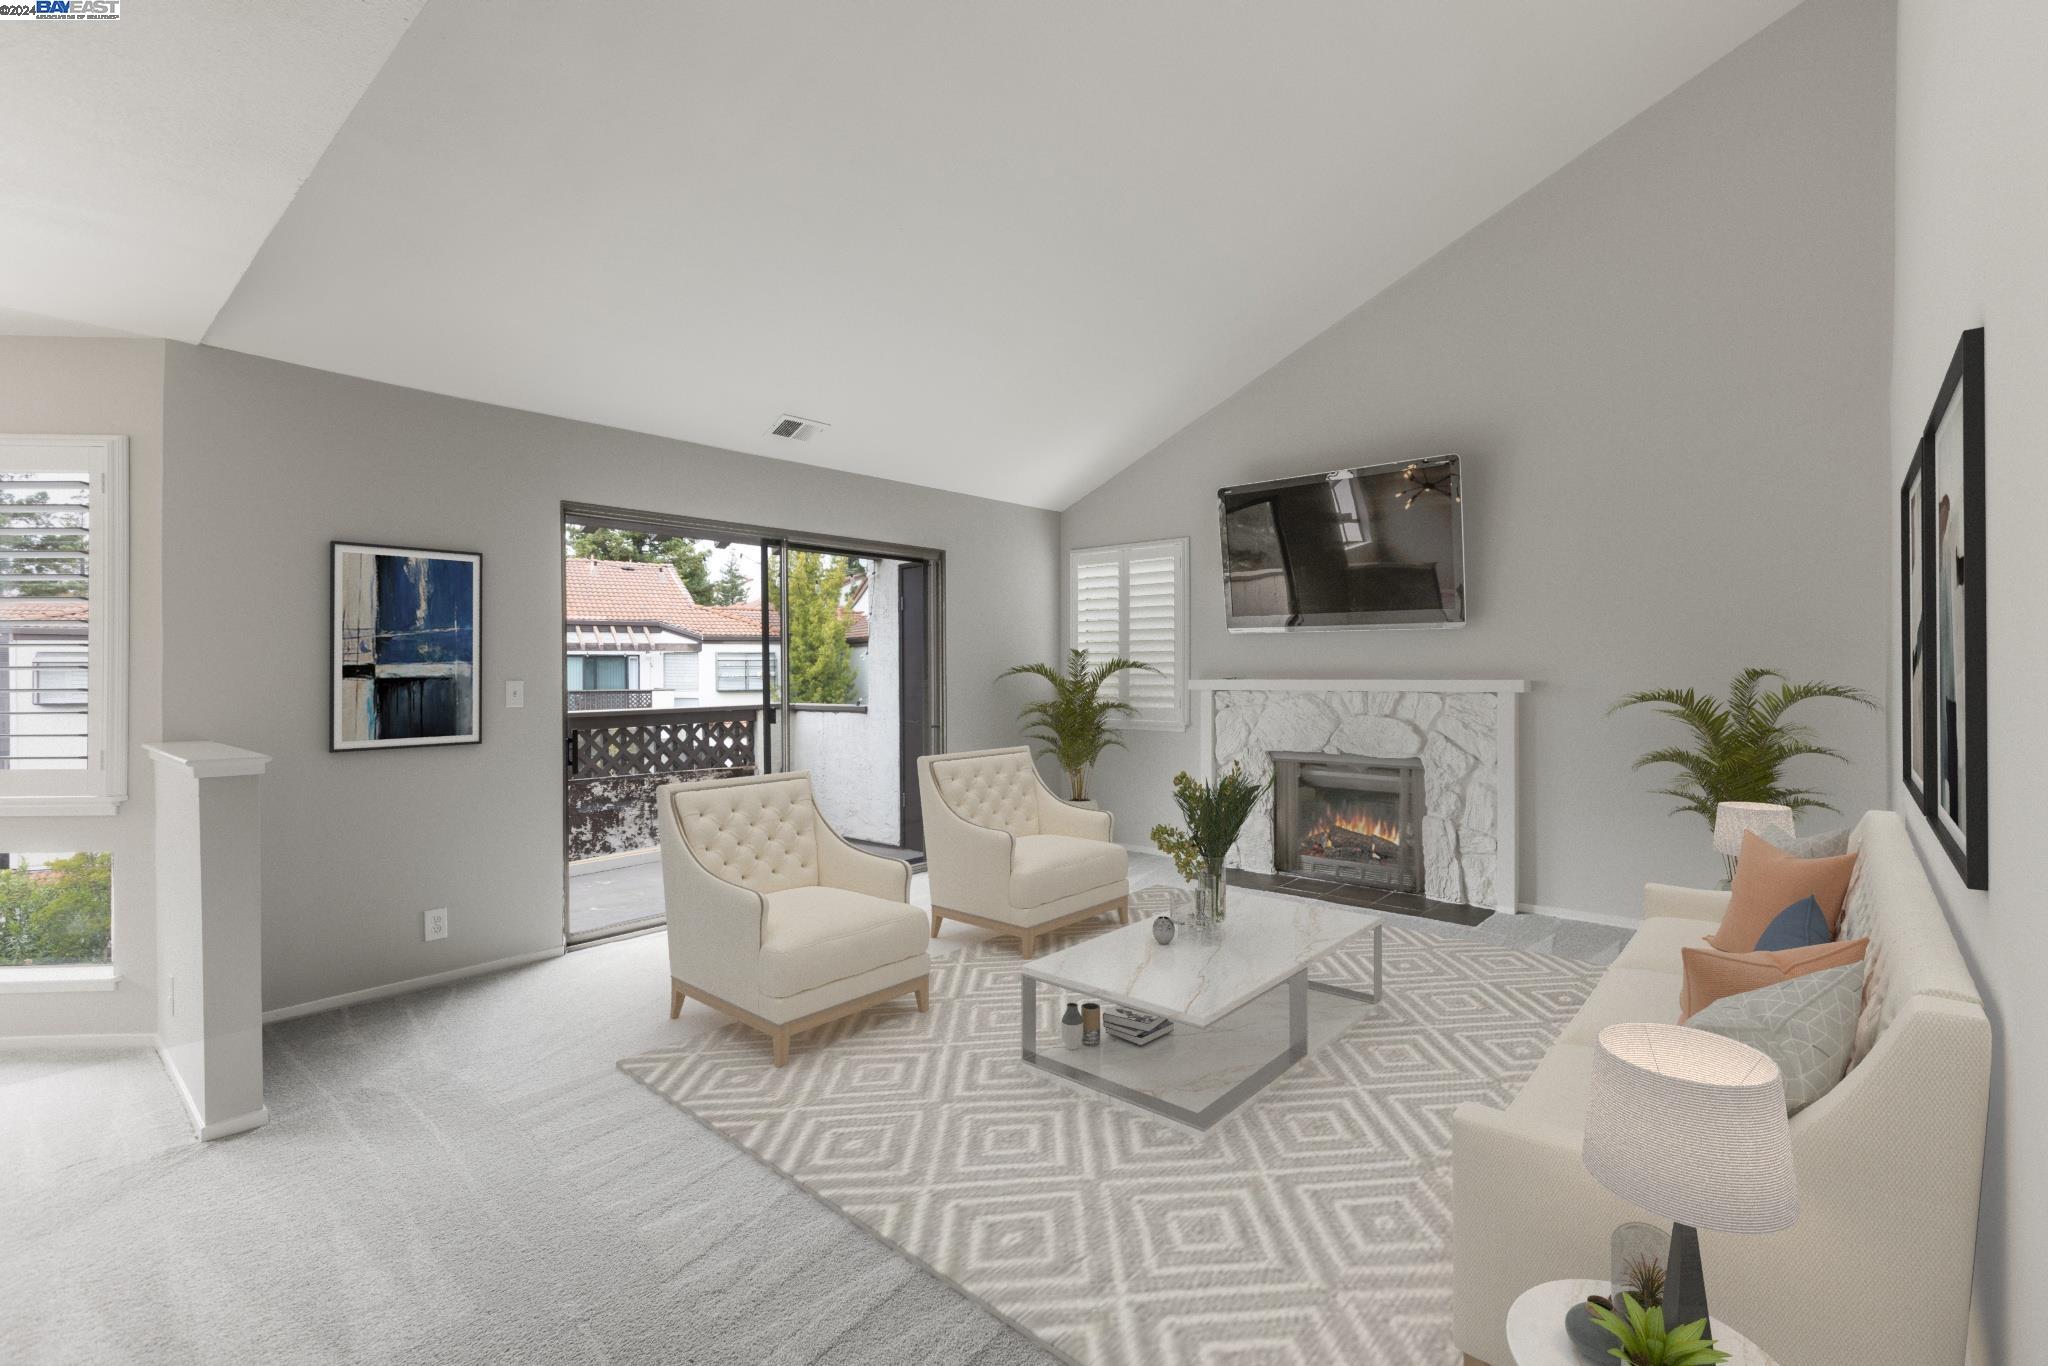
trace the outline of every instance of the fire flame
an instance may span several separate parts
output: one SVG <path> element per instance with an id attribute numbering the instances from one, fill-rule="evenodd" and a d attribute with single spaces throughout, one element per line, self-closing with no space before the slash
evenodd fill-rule
<path id="1" fill-rule="evenodd" d="M 1342 803 L 1325 799 L 1320 817 L 1302 836 L 1301 843 L 1305 850 L 1315 851 L 1327 844 L 1335 831 L 1340 829 L 1356 834 L 1371 837 L 1395 846 L 1401 844 L 1401 833 L 1397 824 L 1381 817 L 1364 804 Z"/>

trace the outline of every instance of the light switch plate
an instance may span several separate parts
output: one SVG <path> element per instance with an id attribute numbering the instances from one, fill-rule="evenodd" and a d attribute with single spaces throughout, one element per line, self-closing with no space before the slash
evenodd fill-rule
<path id="1" fill-rule="evenodd" d="M 510 708 L 524 708 L 524 685 L 522 680 L 508 680 L 505 685 L 505 707 Z"/>

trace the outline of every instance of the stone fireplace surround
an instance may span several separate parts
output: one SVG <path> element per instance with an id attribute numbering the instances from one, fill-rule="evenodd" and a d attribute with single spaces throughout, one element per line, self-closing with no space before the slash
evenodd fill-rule
<path id="1" fill-rule="evenodd" d="M 1234 679 L 1193 679 L 1194 716 L 1200 738 L 1202 771 L 1212 778 L 1235 761 L 1256 779 L 1271 777 L 1273 752 L 1345 753 L 1370 758 L 1421 758 L 1427 810 L 1423 829 L 1425 894 L 1435 900 L 1484 906 L 1512 914 L 1518 909 L 1516 842 L 1516 731 L 1518 698 L 1529 686 L 1525 680 Z M 1248 821 L 1237 847 L 1238 866 L 1253 873 L 1274 872 L 1270 793 Z"/>

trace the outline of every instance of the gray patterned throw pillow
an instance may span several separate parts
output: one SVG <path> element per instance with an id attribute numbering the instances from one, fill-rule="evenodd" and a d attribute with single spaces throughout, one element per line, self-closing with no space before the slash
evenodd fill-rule
<path id="1" fill-rule="evenodd" d="M 1686 1020 L 1689 1026 L 1748 1044 L 1769 1056 L 1781 1068 L 1789 1113 L 1795 1113 L 1827 1093 L 1846 1074 L 1862 997 L 1864 965 L 1861 961 L 1720 999 Z"/>
<path id="2" fill-rule="evenodd" d="M 1793 838 L 1771 840 L 1777 847 L 1796 858 L 1813 859 L 1839 857 L 1849 852 L 1850 829 L 1834 831 Z"/>

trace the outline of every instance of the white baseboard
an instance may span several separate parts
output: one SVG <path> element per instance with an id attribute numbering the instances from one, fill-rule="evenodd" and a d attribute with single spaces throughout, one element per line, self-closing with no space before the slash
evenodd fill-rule
<path id="1" fill-rule="evenodd" d="M 1629 929 L 1640 928 L 1642 921 L 1640 917 L 1612 913 L 1527 903 L 1521 903 L 1518 908 L 1521 912 L 1589 922 Z"/>
<path id="2" fill-rule="evenodd" d="M 78 1049 L 103 1049 L 156 1048 L 158 1041 L 153 1033 L 97 1033 L 93 1034 L 68 1034 L 0 1036 L 0 1049 L 26 1051 L 58 1051 Z"/>
<path id="3" fill-rule="evenodd" d="M 558 945 L 549 948 L 305 1002 L 265 1011 L 261 1019 L 268 1024 L 396 996 L 472 977 L 484 975 L 561 956 L 565 947 Z"/>
<path id="4" fill-rule="evenodd" d="M 205 1120 L 180 1071 L 159 1040 L 155 1040 L 157 1052 L 183 1104 L 196 1138 L 201 1141 L 212 1141 L 252 1130 L 266 1124 L 269 1118 L 268 1106 L 259 1106 L 256 1110 L 209 1124 Z"/>
<path id="5" fill-rule="evenodd" d="M 269 1116 L 268 1108 L 264 1106 L 254 1111 L 209 1125 L 197 1127 L 197 1136 L 202 1141 L 213 1141 L 249 1131 L 262 1126 L 268 1122 Z"/>

